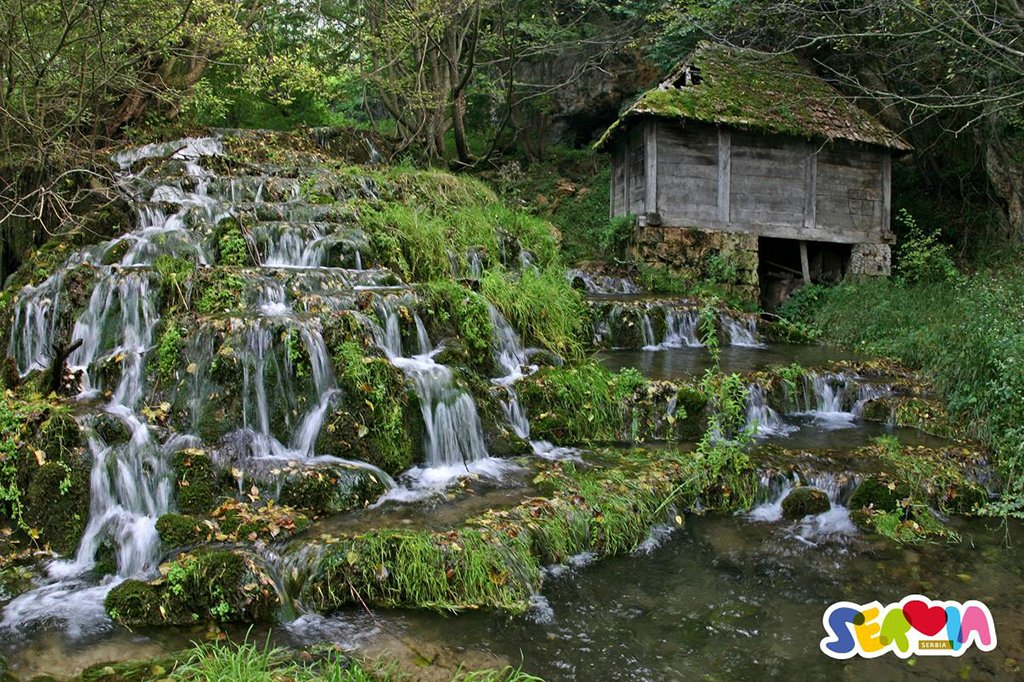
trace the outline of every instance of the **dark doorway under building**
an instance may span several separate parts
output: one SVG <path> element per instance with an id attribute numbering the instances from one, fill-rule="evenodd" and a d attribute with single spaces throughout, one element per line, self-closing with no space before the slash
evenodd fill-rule
<path id="1" fill-rule="evenodd" d="M 787 300 L 792 293 L 807 283 L 834 283 L 843 279 L 849 267 L 852 247 L 847 244 L 761 237 L 758 244 L 759 256 L 759 274 L 761 305 L 766 310 L 773 310 Z"/>

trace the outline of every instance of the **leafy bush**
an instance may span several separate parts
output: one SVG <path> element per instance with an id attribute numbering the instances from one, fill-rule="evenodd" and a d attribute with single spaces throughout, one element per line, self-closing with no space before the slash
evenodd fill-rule
<path id="1" fill-rule="evenodd" d="M 897 215 L 896 221 L 902 224 L 905 235 L 898 248 L 897 271 L 898 277 L 907 283 L 924 282 L 942 282 L 956 279 L 959 274 L 951 258 L 948 245 L 941 243 L 937 231 L 927 232 L 918 226 L 912 215 L 902 208 Z"/>

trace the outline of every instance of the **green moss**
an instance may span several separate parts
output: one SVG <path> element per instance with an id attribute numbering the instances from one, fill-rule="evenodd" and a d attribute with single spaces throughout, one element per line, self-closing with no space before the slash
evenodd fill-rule
<path id="1" fill-rule="evenodd" d="M 38 530 L 40 539 L 61 555 L 69 556 L 74 553 L 87 523 L 90 503 L 88 465 L 80 459 L 70 457 L 62 461 L 48 462 L 39 468 L 32 477 L 25 499 L 25 520 L 34 528 Z"/>
<path id="2" fill-rule="evenodd" d="M 196 311 L 202 315 L 236 312 L 243 307 L 242 295 L 246 288 L 246 283 L 242 277 L 234 273 L 217 270 L 208 273 L 204 271 L 199 283 L 200 290 L 195 306 Z"/>
<path id="3" fill-rule="evenodd" d="M 303 469 L 288 475 L 282 484 L 279 499 L 281 504 L 301 509 L 310 510 L 320 513 L 338 513 L 362 508 L 378 498 L 385 490 L 384 484 L 366 469 L 350 468 L 340 465 L 329 469 Z"/>
<path id="4" fill-rule="evenodd" d="M 318 453 L 348 458 L 353 451 L 364 461 L 374 464 L 390 474 L 396 474 L 410 467 L 419 452 L 419 434 L 414 425 L 417 419 L 403 373 L 384 358 L 367 354 L 359 343 L 352 341 L 342 341 L 334 348 L 333 359 L 339 382 L 346 395 L 345 404 L 328 419 L 320 436 L 316 448 Z"/>
<path id="5" fill-rule="evenodd" d="M 93 421 L 93 427 L 97 435 L 102 439 L 104 443 L 110 446 L 123 444 L 129 440 L 132 434 L 126 425 L 118 419 L 109 414 L 103 413 L 95 417 Z"/>
<path id="6" fill-rule="evenodd" d="M 158 622 L 160 615 L 160 590 L 155 586 L 139 580 L 126 580 L 111 590 L 105 599 L 104 606 L 106 611 L 112 619 L 130 627 Z"/>
<path id="7" fill-rule="evenodd" d="M 783 515 L 789 519 L 800 519 L 808 515 L 820 514 L 829 510 L 831 505 L 827 494 L 819 489 L 805 486 L 801 486 L 792 490 L 782 501 L 782 507 Z"/>
<path id="8" fill-rule="evenodd" d="M 40 427 L 37 435 L 33 440 L 34 446 L 44 451 L 49 460 L 63 460 L 85 444 L 79 425 L 69 410 L 63 407 L 50 407 L 47 411 L 48 416 Z"/>
<path id="9" fill-rule="evenodd" d="M 797 60 L 793 54 L 771 54 L 703 42 L 686 58 L 686 64 L 697 67 L 703 81 L 695 85 L 653 89 L 643 94 L 596 144 L 595 148 L 603 148 L 617 132 L 625 118 L 645 114 L 675 119 L 686 119 L 771 133 L 828 139 L 838 138 L 901 149 L 910 149 L 898 136 L 848 100 Z"/>
<path id="10" fill-rule="evenodd" d="M 175 453 L 172 458 L 171 467 L 176 479 L 177 499 L 177 506 L 183 513 L 202 514 L 210 509 L 221 493 L 220 476 L 208 454 L 201 450 L 187 449 Z"/>
<path id="11" fill-rule="evenodd" d="M 160 381 L 166 383 L 173 381 L 180 361 L 185 343 L 185 338 L 178 323 L 173 319 L 167 321 L 157 343 L 156 352 L 157 376 Z"/>
<path id="12" fill-rule="evenodd" d="M 200 528 L 198 519 L 188 515 L 169 513 L 162 516 L 157 520 L 156 529 L 165 549 L 170 549 L 190 546 L 198 543 L 206 537 Z"/>
<path id="13" fill-rule="evenodd" d="M 111 590 L 105 601 L 106 612 L 115 620 L 129 627 L 161 625 L 187 625 L 199 622 L 258 622 L 270 619 L 278 600 L 269 580 L 252 559 L 241 553 L 224 550 L 206 550 L 192 554 L 183 554 L 167 567 L 165 579 L 148 584 L 129 580 Z"/>
<path id="14" fill-rule="evenodd" d="M 670 451 L 638 451 L 626 454 L 614 453 L 614 465 L 606 468 L 581 468 L 569 463 L 546 463 L 533 481 L 548 497 L 532 498 L 511 509 L 489 511 L 450 531 L 381 530 L 347 538 L 327 547 L 319 572 L 307 582 L 302 599 L 322 612 L 353 604 L 415 607 L 451 611 L 488 607 L 522 613 L 539 584 L 539 565 L 562 562 L 581 551 L 606 556 L 631 552 L 648 538 L 651 526 L 671 519 L 680 524 L 683 509 L 730 510 L 752 503 L 759 476 L 748 461 L 733 456 L 716 464 L 707 458 Z"/>
<path id="15" fill-rule="evenodd" d="M 230 217 L 222 220 L 218 225 L 215 232 L 216 248 L 216 263 L 223 266 L 244 267 L 254 264 L 249 254 L 248 245 L 240 224 L 236 218 Z"/>

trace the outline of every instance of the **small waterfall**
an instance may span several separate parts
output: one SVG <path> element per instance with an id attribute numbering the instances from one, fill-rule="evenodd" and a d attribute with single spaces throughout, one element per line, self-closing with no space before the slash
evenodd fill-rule
<path id="1" fill-rule="evenodd" d="M 794 472 L 789 475 L 762 476 L 761 483 L 768 499 L 747 513 L 747 518 L 755 522 L 776 523 L 783 519 L 782 502 L 798 486 L 802 485 L 818 489 L 826 493 L 832 507 L 826 512 L 809 516 L 794 522 L 789 532 L 792 538 L 807 546 L 815 547 L 824 542 L 839 540 L 854 535 L 857 531 L 850 518 L 846 504 L 859 482 L 856 477 L 847 473 L 839 474 L 832 472 Z"/>
<path id="2" fill-rule="evenodd" d="M 797 398 L 798 406 L 802 413 L 813 417 L 818 422 L 827 426 L 831 424 L 838 428 L 849 425 L 860 416 L 866 404 L 872 400 L 891 394 L 891 387 L 886 385 L 865 383 L 852 376 L 842 373 L 808 373 L 803 378 L 803 394 Z"/>
<path id="3" fill-rule="evenodd" d="M 569 281 L 589 294 L 598 295 L 613 295 L 617 294 L 630 295 L 642 293 L 644 291 L 630 279 L 589 272 L 581 269 L 569 269 L 566 274 Z"/>
<path id="4" fill-rule="evenodd" d="M 666 348 L 703 347 L 704 344 L 700 342 L 698 334 L 699 316 L 698 312 L 694 310 L 687 310 L 683 311 L 667 308 L 665 312 L 666 336 L 661 346 Z"/>
<path id="5" fill-rule="evenodd" d="M 469 467 L 471 463 L 486 459 L 488 455 L 475 402 L 470 394 L 457 386 L 451 369 L 434 361 L 435 352 L 421 319 L 414 313 L 419 353 L 408 357 L 403 355 L 399 315 L 396 299 L 381 299 L 377 312 L 384 325 L 375 327 L 374 338 L 392 363 L 401 370 L 411 382 L 418 397 L 425 426 L 424 446 L 427 466 L 431 468 Z"/>
<path id="6" fill-rule="evenodd" d="M 795 431 L 797 427 L 785 423 L 779 413 L 767 404 L 767 391 L 762 385 L 754 384 L 749 387 L 746 401 L 747 405 L 747 428 L 758 436 L 786 435 Z"/>
<path id="7" fill-rule="evenodd" d="M 643 350 L 658 350 L 659 347 L 656 341 L 650 317 L 648 313 L 644 313 L 641 319 L 641 328 L 643 336 Z"/>
<path id="8" fill-rule="evenodd" d="M 60 310 L 61 291 L 65 272 L 62 270 L 37 286 L 26 286 L 19 292 L 14 311 L 14 316 L 7 354 L 14 358 L 19 372 L 23 377 L 32 371 L 44 369 L 49 366 Z"/>
<path id="9" fill-rule="evenodd" d="M 758 340 L 757 327 L 757 320 L 753 317 L 746 317 L 741 320 L 738 320 L 730 316 L 723 316 L 721 320 L 730 340 L 730 345 L 742 347 L 761 348 L 765 346 Z"/>

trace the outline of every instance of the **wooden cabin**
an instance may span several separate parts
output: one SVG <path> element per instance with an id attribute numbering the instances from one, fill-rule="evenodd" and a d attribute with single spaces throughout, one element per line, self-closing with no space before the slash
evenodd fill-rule
<path id="1" fill-rule="evenodd" d="M 665 266 L 680 276 L 713 278 L 751 300 L 760 299 L 769 309 L 806 281 L 832 281 L 848 275 L 888 275 L 890 268 L 890 188 L 892 155 L 911 149 L 900 137 L 852 103 L 790 55 L 773 55 L 702 42 L 671 77 L 638 98 L 605 133 L 595 147 L 612 153 L 611 216 L 636 216 L 631 251 L 632 258 Z"/>

